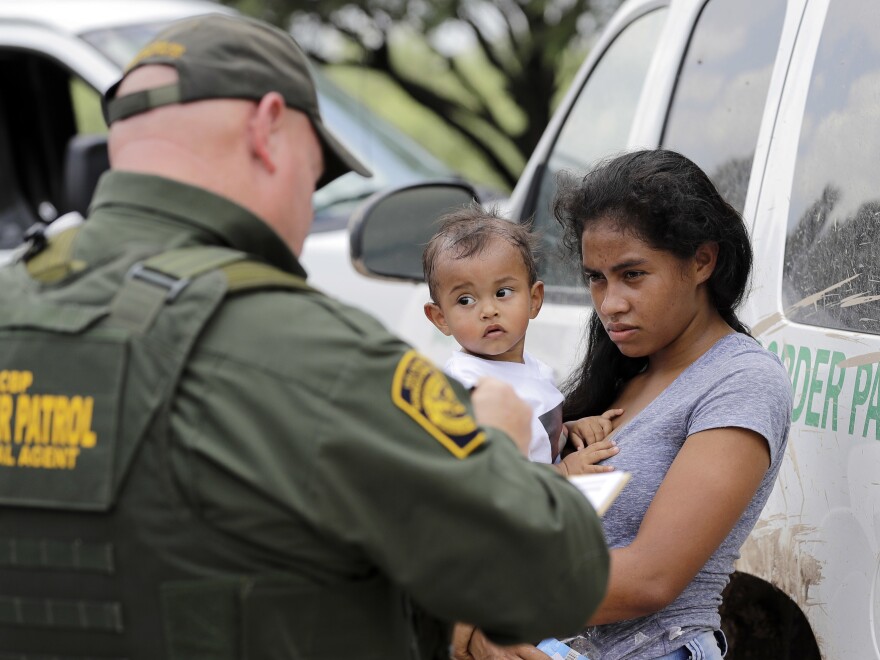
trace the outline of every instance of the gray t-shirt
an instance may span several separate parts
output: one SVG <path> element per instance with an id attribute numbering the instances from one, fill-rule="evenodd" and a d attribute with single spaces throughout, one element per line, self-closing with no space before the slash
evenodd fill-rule
<path id="1" fill-rule="evenodd" d="M 600 660 L 659 657 L 682 646 L 702 630 L 720 628 L 721 593 L 728 581 L 741 546 L 752 529 L 772 490 L 781 462 L 789 431 L 792 406 L 791 383 L 779 359 L 745 334 L 731 334 L 725 336 L 689 367 L 642 411 L 613 434 L 621 452 L 604 463 L 633 474 L 631 480 L 605 514 L 603 520 L 607 541 L 611 548 L 627 546 L 634 540 L 647 509 L 679 450 L 688 437 L 699 432 L 719 427 L 738 427 L 756 431 L 768 441 L 771 463 L 754 497 L 732 531 L 677 599 L 662 611 L 645 617 L 590 628 L 581 635 L 597 649 Z"/>

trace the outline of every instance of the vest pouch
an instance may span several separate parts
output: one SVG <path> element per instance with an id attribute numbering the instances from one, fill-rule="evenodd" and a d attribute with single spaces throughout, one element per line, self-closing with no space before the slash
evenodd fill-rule
<path id="1" fill-rule="evenodd" d="M 119 441 L 121 407 L 128 356 L 127 338 L 122 334 L 107 336 L 78 335 L 21 328 L 14 330 L 0 328 L 0 505 L 36 507 L 70 510 L 104 511 L 113 503 L 114 473 Z"/>
<path id="2" fill-rule="evenodd" d="M 62 285 L 41 290 L 23 267 L 0 270 L 0 505 L 36 507 L 60 510 L 108 511 L 116 500 L 138 448 L 169 402 L 194 342 L 227 294 L 227 279 L 218 266 L 243 259 L 244 254 L 223 248 L 196 247 L 166 250 L 150 246 L 133 249 L 103 265 L 84 271 Z M 167 267 L 171 273 L 155 272 L 155 264 Z"/>
<path id="3" fill-rule="evenodd" d="M 342 658 L 358 658 L 364 660 L 386 660 L 418 657 L 412 646 L 413 631 L 406 613 L 404 596 L 381 576 L 376 575 L 356 582 L 328 585 L 306 584 L 294 578 L 275 576 L 166 583 L 161 589 L 170 660 L 221 659 L 274 660 L 338 660 Z"/>

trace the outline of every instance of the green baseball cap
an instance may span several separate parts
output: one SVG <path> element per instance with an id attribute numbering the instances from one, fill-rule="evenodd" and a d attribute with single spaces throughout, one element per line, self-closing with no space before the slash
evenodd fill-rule
<path id="1" fill-rule="evenodd" d="M 306 56 L 289 34 L 266 23 L 244 17 L 215 14 L 209 14 L 173 23 L 162 31 L 135 56 L 120 80 L 107 90 L 103 98 L 104 117 L 107 124 L 165 105 L 217 98 L 237 98 L 258 101 L 266 94 L 273 91 L 282 95 L 288 107 L 303 112 L 310 120 L 322 146 L 325 168 L 317 189 L 351 170 L 368 177 L 372 173 L 330 132 L 321 119 L 316 90 Z M 153 64 L 173 66 L 178 74 L 178 83 L 116 97 L 118 87 L 126 75 L 138 67 Z"/>

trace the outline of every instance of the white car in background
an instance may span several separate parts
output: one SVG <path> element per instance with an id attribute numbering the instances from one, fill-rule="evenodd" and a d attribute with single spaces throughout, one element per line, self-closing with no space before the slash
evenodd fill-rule
<path id="1" fill-rule="evenodd" d="M 790 375 L 794 402 L 789 443 L 776 486 L 756 526 L 744 545 L 722 609 L 722 624 L 732 643 L 728 659 L 805 660 L 880 659 L 880 177 L 877 162 L 880 146 L 880 4 L 877 0 L 626 0 L 610 22 L 543 135 L 510 199 L 510 219 L 519 222 L 531 219 L 542 234 L 546 257 L 539 273 L 547 288 L 544 306 L 529 328 L 526 348 L 565 377 L 577 363 L 590 303 L 576 262 L 559 255 L 559 233 L 550 209 L 559 170 L 586 171 L 596 160 L 623 150 L 659 146 L 682 152 L 703 168 L 745 220 L 753 238 L 755 268 L 752 290 L 740 312 L 756 338 L 781 359 Z M 451 346 L 421 314 L 428 293 L 420 280 L 419 254 L 438 210 L 469 200 L 472 190 L 423 186 L 372 200 L 352 225 L 353 256 L 362 271 L 406 280 L 395 293 L 384 293 L 396 301 L 396 315 L 387 324 L 400 329 L 417 348 L 443 361 Z"/>
<path id="2" fill-rule="evenodd" d="M 229 8 L 209 0 L 0 0 L 0 260 L 23 241 L 24 232 L 37 221 L 49 222 L 71 212 L 85 215 L 98 176 L 107 167 L 105 126 L 100 111 L 100 93 L 117 80 L 124 65 L 163 27 L 174 20 L 205 13 L 235 13 Z M 316 248 L 317 262 L 312 269 L 319 273 L 339 271 L 331 262 L 348 269 L 346 229 L 349 214 L 356 203 L 383 187 L 430 178 L 454 178 L 454 173 L 419 145 L 330 82 L 315 69 L 320 105 L 326 124 L 375 174 L 368 179 L 351 172 L 324 187 L 314 197 L 316 216 L 313 232 L 324 232 L 324 241 L 345 244 L 331 257 L 324 258 Z M 367 285 L 373 295 L 382 285 Z"/>

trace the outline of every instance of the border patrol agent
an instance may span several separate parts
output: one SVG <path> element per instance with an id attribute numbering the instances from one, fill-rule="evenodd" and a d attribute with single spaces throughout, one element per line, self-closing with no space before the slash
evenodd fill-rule
<path id="1" fill-rule="evenodd" d="M 174 24 L 147 46 L 106 97 L 112 170 L 101 178 L 86 222 L 41 244 L 35 240 L 24 258 L 0 271 L 0 658 L 123 658 L 144 660 L 211 658 L 447 658 L 451 621 L 469 621 L 503 644 L 572 632 L 585 622 L 605 591 L 608 557 L 597 516 L 576 490 L 545 467 L 525 461 L 500 424 L 477 425 L 468 394 L 371 318 L 311 290 L 296 257 L 311 221 L 311 191 L 348 170 L 368 172 L 323 126 L 306 60 L 289 35 L 259 22 L 216 15 Z"/>

